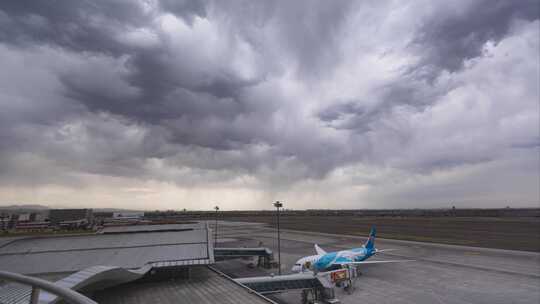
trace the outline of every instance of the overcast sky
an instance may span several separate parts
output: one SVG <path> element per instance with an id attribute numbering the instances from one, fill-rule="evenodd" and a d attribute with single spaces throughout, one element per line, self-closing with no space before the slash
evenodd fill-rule
<path id="1" fill-rule="evenodd" d="M 270 209 L 273 201 L 282 200 L 287 208 L 406 208 L 539 206 L 540 169 L 539 80 L 540 3 L 536 0 L 390 1 L 184 1 L 180 0 L 146 1 L 39 1 L 0 0 L 0 205 L 31 203 L 65 207 L 111 207 L 141 209 L 211 209 L 216 203 L 223 209 Z"/>

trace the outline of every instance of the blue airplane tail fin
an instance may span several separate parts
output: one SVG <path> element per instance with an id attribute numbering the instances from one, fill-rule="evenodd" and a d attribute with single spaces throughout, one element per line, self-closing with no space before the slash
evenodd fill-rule
<path id="1" fill-rule="evenodd" d="M 371 230 L 369 237 L 364 246 L 367 249 L 374 249 L 374 246 L 376 234 L 376 228 L 374 227 L 372 227 Z"/>

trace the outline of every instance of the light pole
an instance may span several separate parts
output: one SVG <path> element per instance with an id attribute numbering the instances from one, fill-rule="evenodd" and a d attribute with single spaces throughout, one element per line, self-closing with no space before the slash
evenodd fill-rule
<path id="1" fill-rule="evenodd" d="M 279 208 L 284 206 L 283 205 L 281 202 L 277 201 L 274 204 L 274 205 L 277 209 L 277 222 L 278 240 L 278 274 L 281 275 L 281 264 L 280 245 L 280 225 Z"/>
<path id="2" fill-rule="evenodd" d="M 217 233 L 218 227 L 218 214 L 219 208 L 220 207 L 216 206 L 214 208 L 216 212 L 215 215 L 215 230 L 214 247 L 215 249 L 217 245 L 218 231 Z"/>

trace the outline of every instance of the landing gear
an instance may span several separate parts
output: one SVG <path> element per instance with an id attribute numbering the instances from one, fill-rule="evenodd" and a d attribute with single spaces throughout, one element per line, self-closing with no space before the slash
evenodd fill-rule
<path id="1" fill-rule="evenodd" d="M 343 289 L 350 295 L 354 292 L 355 288 L 354 284 L 354 280 L 353 279 L 349 279 L 345 282 L 344 283 L 344 287 Z"/>

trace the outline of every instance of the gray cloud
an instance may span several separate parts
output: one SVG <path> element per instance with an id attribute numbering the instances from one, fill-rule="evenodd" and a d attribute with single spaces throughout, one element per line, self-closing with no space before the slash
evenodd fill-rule
<path id="1" fill-rule="evenodd" d="M 114 33 L 119 33 L 128 28 L 143 25 L 148 16 L 144 13 L 142 4 L 130 1 L 115 1 L 81 2 L 59 1 L 53 4 L 46 1 L 8 1 L 2 4 L 2 12 L 0 19 L 3 29 L 0 33 L 0 41 L 30 47 L 38 43 L 64 47 L 79 52 L 88 51 L 118 54 L 126 51 L 113 39 Z"/>
<path id="2" fill-rule="evenodd" d="M 538 20 L 540 16 L 540 4 L 535 0 L 514 2 L 501 0 L 502 1 L 474 1 L 461 4 L 452 3 L 435 10 L 436 13 L 423 20 L 421 28 L 415 33 L 411 46 L 415 48 L 421 55 L 419 62 L 407 69 L 402 77 L 375 89 L 374 99 L 380 100 L 375 107 L 368 108 L 363 106 L 364 102 L 348 101 L 332 105 L 328 108 L 320 111 L 319 117 L 326 122 L 338 121 L 346 115 L 355 117 L 334 126 L 338 128 L 355 129 L 362 131 L 369 131 L 369 123 L 396 106 L 413 106 L 421 109 L 436 102 L 438 97 L 452 89 L 452 83 L 442 88 L 433 88 L 433 83 L 428 82 L 439 75 L 443 71 L 455 72 L 462 68 L 467 60 L 483 56 L 482 50 L 487 42 L 497 43 L 509 33 L 512 27 L 516 22 Z"/>
<path id="3" fill-rule="evenodd" d="M 191 24 L 192 24 L 194 16 L 206 17 L 207 13 L 207 10 L 205 1 L 195 0 L 161 0 L 160 5 L 163 11 L 170 12 L 182 18 Z"/>
<path id="4" fill-rule="evenodd" d="M 434 77 L 442 70 L 453 72 L 463 68 L 465 61 L 481 56 L 485 43 L 489 41 L 496 43 L 509 34 L 512 26 L 518 21 L 530 21 L 537 20 L 540 15 L 540 4 L 534 0 L 515 1 L 497 0 L 484 0 L 480 1 L 463 1 L 459 5 L 453 4 L 445 5 L 435 14 L 423 22 L 413 41 L 413 46 L 419 49 L 423 56 L 419 63 L 411 68 L 410 72 L 420 76 Z"/>
<path id="5" fill-rule="evenodd" d="M 125 1 L 82 2 L 8 1 L 0 4 L 0 57 L 6 62 L 0 75 L 0 185 L 74 185 L 84 174 L 171 182 L 183 188 L 224 183 L 230 186 L 238 179 L 250 180 L 243 187 L 272 193 L 293 192 L 306 181 L 336 183 L 341 187 L 374 187 L 390 176 L 378 173 L 368 179 L 356 179 L 348 169 L 345 177 L 335 175 L 343 169 L 369 164 L 376 171 L 425 176 L 509 158 L 515 148 L 532 154 L 538 146 L 538 134 L 528 129 L 539 117 L 531 111 L 537 108 L 537 67 L 522 62 L 538 60 L 538 4 L 533 1 L 480 1 L 449 4 L 418 3 L 410 7 L 395 7 L 395 3 L 315 2 L 275 2 L 169 1 L 149 2 Z M 30 171 L 54 173 L 55 179 L 48 173 L 25 179 Z M 375 193 L 364 197 L 390 200 Z M 409 196 L 414 197 L 414 189 L 406 189 Z M 502 81 L 509 89 L 500 88 Z"/>

